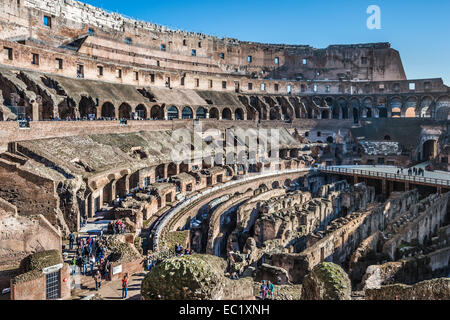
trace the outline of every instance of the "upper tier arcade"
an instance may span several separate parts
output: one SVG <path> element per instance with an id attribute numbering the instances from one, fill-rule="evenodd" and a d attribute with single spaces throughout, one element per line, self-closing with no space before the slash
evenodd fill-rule
<path id="1" fill-rule="evenodd" d="M 365 80 L 371 81 L 406 80 L 405 74 L 399 53 L 390 47 L 389 43 L 360 44 L 356 45 L 333 45 L 321 50 L 304 45 L 266 44 L 240 41 L 235 39 L 226 38 L 220 39 L 216 37 L 198 33 L 171 30 L 165 27 L 150 23 L 131 19 L 115 13 L 111 13 L 80 2 L 69 0 L 1 0 L 0 25 L 0 39 L 18 42 L 33 42 L 42 46 L 67 49 L 101 59 L 115 59 L 124 63 L 155 67 L 161 67 L 184 72 L 194 71 L 218 74 L 229 74 L 264 79 L 311 80 Z"/>

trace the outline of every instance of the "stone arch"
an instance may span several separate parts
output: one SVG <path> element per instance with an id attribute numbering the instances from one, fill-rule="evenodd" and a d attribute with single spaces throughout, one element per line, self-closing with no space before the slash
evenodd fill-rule
<path id="1" fill-rule="evenodd" d="M 245 120 L 244 112 L 241 108 L 237 108 L 235 111 L 235 120 Z"/>
<path id="2" fill-rule="evenodd" d="M 402 115 L 402 106 L 403 108 L 402 99 L 399 97 L 395 97 L 391 99 L 389 103 L 389 110 L 392 118 L 400 118 Z"/>
<path id="3" fill-rule="evenodd" d="M 105 102 L 102 106 L 101 111 L 101 117 L 104 118 L 115 118 L 115 108 L 113 104 L 109 102 Z"/>
<path id="4" fill-rule="evenodd" d="M 375 117 L 373 106 L 373 102 L 372 98 L 368 97 L 364 99 L 362 105 L 363 105 L 362 116 L 364 118 L 370 118 Z"/>
<path id="5" fill-rule="evenodd" d="M 87 97 L 83 96 L 80 101 L 79 104 L 79 109 L 80 117 L 83 118 L 89 119 L 90 115 L 94 115 L 94 120 L 97 116 L 96 104 L 91 97 Z"/>
<path id="6" fill-rule="evenodd" d="M 225 120 L 232 120 L 232 113 L 230 109 L 228 108 L 224 108 L 222 111 L 222 119 Z"/>
<path id="7" fill-rule="evenodd" d="M 435 106 L 435 110 L 434 114 L 435 120 L 441 121 L 450 119 L 450 112 L 449 114 L 450 108 L 450 96 L 442 96 L 437 99 Z"/>
<path id="8" fill-rule="evenodd" d="M 197 108 L 196 113 L 196 119 L 205 119 L 207 115 L 207 109 L 203 107 L 201 107 L 201 106 Z"/>
<path id="9" fill-rule="evenodd" d="M 283 119 L 281 117 L 282 114 L 280 106 L 275 106 L 270 108 L 270 120 L 279 120 Z"/>
<path id="10" fill-rule="evenodd" d="M 70 99 L 66 99 L 58 105 L 58 109 L 59 117 L 61 120 L 64 120 L 68 118 L 72 119 L 76 118 L 75 109 L 75 103 Z"/>
<path id="11" fill-rule="evenodd" d="M 156 120 L 163 120 L 164 118 L 164 112 L 163 107 L 160 107 L 159 105 L 155 105 L 151 108 L 150 113 L 150 118 Z"/>
<path id="12" fill-rule="evenodd" d="M 405 112 L 404 117 L 407 118 L 415 118 L 416 116 L 416 108 L 414 107 L 410 107 L 405 110 Z"/>
<path id="13" fill-rule="evenodd" d="M 167 173 L 168 177 L 174 176 L 178 174 L 178 166 L 174 163 L 172 162 L 171 164 L 170 162 L 167 168 Z"/>
<path id="14" fill-rule="evenodd" d="M 168 120 L 179 119 L 179 111 L 177 107 L 172 105 L 167 110 L 167 118 Z"/>
<path id="15" fill-rule="evenodd" d="M 341 115 L 340 112 L 340 108 L 339 106 L 333 98 L 329 97 L 328 96 L 325 100 L 328 106 L 330 107 L 331 111 L 331 118 L 336 119 L 340 119 Z"/>
<path id="16" fill-rule="evenodd" d="M 147 109 L 145 105 L 141 104 L 140 104 L 136 107 L 135 111 L 135 115 L 136 119 L 146 119 L 148 118 Z"/>
<path id="17" fill-rule="evenodd" d="M 343 119 L 349 119 L 348 104 L 345 98 L 339 98 L 337 104 L 338 105 L 340 110 L 339 110 L 342 116 L 340 117 Z"/>
<path id="18" fill-rule="evenodd" d="M 378 112 L 378 117 L 381 118 L 387 118 L 388 116 L 388 112 L 386 107 L 384 106 L 377 106 L 376 108 Z"/>
<path id="19" fill-rule="evenodd" d="M 185 106 L 182 111 L 182 119 L 193 119 L 194 117 L 193 110 L 189 106 Z"/>
<path id="20" fill-rule="evenodd" d="M 218 119 L 220 119 L 219 112 L 217 108 L 214 107 L 210 109 L 209 114 L 210 115 L 209 118 L 214 119 L 220 120 Z"/>
<path id="21" fill-rule="evenodd" d="M 432 113 L 432 109 L 433 99 L 431 96 L 424 96 L 426 97 L 422 97 L 419 107 L 418 113 L 419 117 L 424 118 L 430 118 Z"/>
<path id="22" fill-rule="evenodd" d="M 43 99 L 42 104 L 39 105 L 39 120 L 53 120 L 54 118 L 54 108 L 53 104 L 46 100 L 44 100 Z"/>
<path id="23" fill-rule="evenodd" d="M 312 119 L 313 117 L 313 111 L 311 105 L 311 104 L 307 98 L 301 98 L 300 102 L 304 105 L 305 108 L 307 113 L 307 117 L 305 118 Z"/>
<path id="24" fill-rule="evenodd" d="M 266 105 L 260 101 L 258 97 L 254 96 L 251 96 L 250 99 L 250 106 L 251 106 L 256 109 L 259 115 L 259 119 L 262 120 L 267 120 L 268 118 L 268 113 Z"/>
<path id="25" fill-rule="evenodd" d="M 418 115 L 419 108 L 418 105 L 418 98 L 415 96 L 411 96 L 407 98 L 403 107 L 402 113 L 404 117 L 410 118 L 417 117 Z"/>
<path id="26" fill-rule="evenodd" d="M 289 101 L 290 101 L 294 108 L 295 116 L 295 118 L 299 119 L 302 118 L 306 114 L 306 110 L 302 110 L 302 106 L 301 105 L 298 101 L 298 99 L 293 97 L 289 97 Z"/>
<path id="27" fill-rule="evenodd" d="M 155 169 L 155 176 L 156 180 L 163 179 L 165 178 L 165 165 L 163 164 L 159 164 Z"/>
<path id="28" fill-rule="evenodd" d="M 132 110 L 130 105 L 126 103 L 122 103 L 119 107 L 119 119 L 131 119 L 131 114 Z"/>
<path id="29" fill-rule="evenodd" d="M 354 123 L 358 123 L 360 119 L 361 116 L 360 111 L 360 103 L 358 99 L 354 98 L 350 100 L 350 106 L 351 116 L 354 122 Z"/>
<path id="30" fill-rule="evenodd" d="M 437 155 L 437 141 L 433 139 L 429 139 L 429 140 L 424 141 L 422 147 L 422 161 L 428 161 L 434 159 Z"/>

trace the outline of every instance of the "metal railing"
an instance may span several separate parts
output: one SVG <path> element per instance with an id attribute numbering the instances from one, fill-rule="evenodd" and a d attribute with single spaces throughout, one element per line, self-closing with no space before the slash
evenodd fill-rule
<path id="1" fill-rule="evenodd" d="M 409 175 L 390 173 L 369 170 L 348 168 L 334 167 L 319 166 L 315 168 L 319 171 L 333 173 L 337 173 L 353 175 L 358 175 L 389 179 L 406 182 L 411 182 L 421 184 L 429 184 L 443 186 L 450 186 L 450 179 L 442 179 L 432 178 L 421 176 Z"/>

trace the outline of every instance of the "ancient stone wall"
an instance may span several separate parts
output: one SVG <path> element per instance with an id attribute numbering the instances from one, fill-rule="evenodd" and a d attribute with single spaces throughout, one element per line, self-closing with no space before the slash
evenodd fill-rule
<path id="1" fill-rule="evenodd" d="M 427 280 L 411 286 L 399 284 L 384 286 L 379 289 L 374 289 L 366 290 L 365 297 L 366 300 L 450 300 L 450 278 L 442 278 L 440 279 Z"/>
<path id="2" fill-rule="evenodd" d="M 371 204 L 366 210 L 352 213 L 344 218 L 339 218 L 332 222 L 321 236 L 322 238 L 309 247 L 300 254 L 275 254 L 271 257 L 274 266 L 281 267 L 287 270 L 293 283 L 298 283 L 302 281 L 303 277 L 311 271 L 313 267 L 323 261 L 332 262 L 342 265 L 347 265 L 346 261 L 364 240 L 371 235 L 379 230 L 383 230 L 387 221 L 389 221 L 409 208 L 410 202 L 418 197 L 417 191 L 412 191 L 400 195 L 396 195 L 385 203 L 381 205 Z"/>
<path id="3" fill-rule="evenodd" d="M 431 236 L 435 234 L 444 221 L 448 212 L 448 201 L 450 193 L 440 195 L 432 195 L 410 208 L 410 212 L 396 219 L 387 228 L 386 233 L 389 240 L 384 243 L 382 251 L 388 255 L 392 260 L 399 259 L 397 250 L 401 245 L 411 243 L 416 243 L 420 245 L 424 245 L 429 241 Z"/>
<path id="4" fill-rule="evenodd" d="M 61 220 L 57 218 L 56 211 L 59 207 L 58 197 L 56 196 L 56 192 L 54 182 L 48 179 L 39 176 L 4 160 L 0 158 L 0 178 L 2 182 L 0 186 L 0 196 L 12 204 L 17 207 L 17 211 L 19 215 L 29 215 L 42 214 L 52 225 L 61 225 Z"/>

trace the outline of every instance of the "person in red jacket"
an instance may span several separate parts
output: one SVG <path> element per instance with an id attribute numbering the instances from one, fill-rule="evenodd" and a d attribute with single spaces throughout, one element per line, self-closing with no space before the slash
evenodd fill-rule
<path id="1" fill-rule="evenodd" d="M 122 281 L 122 299 L 126 299 L 127 297 L 128 279 L 129 281 L 128 274 L 129 273 L 126 273 L 123 278 Z"/>

